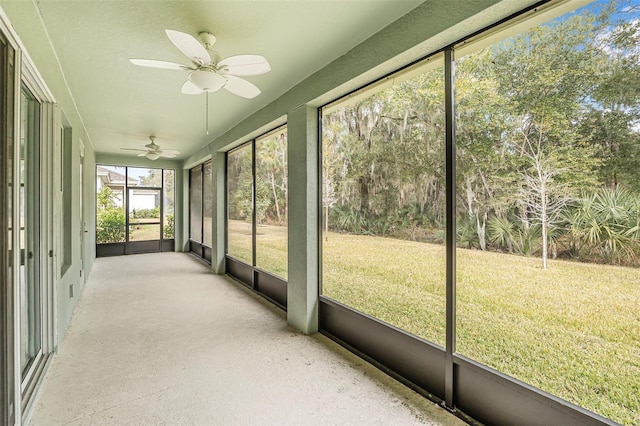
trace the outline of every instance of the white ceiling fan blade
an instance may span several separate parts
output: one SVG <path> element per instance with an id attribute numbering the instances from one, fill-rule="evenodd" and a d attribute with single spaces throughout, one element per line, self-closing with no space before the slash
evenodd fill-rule
<path id="1" fill-rule="evenodd" d="M 174 154 L 168 154 L 164 152 L 160 153 L 160 155 L 159 153 L 160 157 L 167 158 L 174 158 L 177 156 Z"/>
<path id="2" fill-rule="evenodd" d="M 191 70 L 192 68 L 186 66 L 181 64 L 170 62 L 157 60 L 143 59 L 130 59 L 130 63 L 140 66 L 160 69 L 177 70 Z"/>
<path id="3" fill-rule="evenodd" d="M 211 61 L 210 55 L 202 44 L 192 36 L 188 34 L 172 30 L 165 30 L 166 34 L 174 45 L 184 54 L 191 59 L 191 61 L 198 65 L 209 65 Z"/>
<path id="4" fill-rule="evenodd" d="M 228 81 L 224 88 L 232 93 L 245 98 L 249 99 L 254 98 L 261 93 L 260 89 L 253 84 L 248 81 L 241 78 L 230 75 L 225 75 L 225 77 Z"/>
<path id="5" fill-rule="evenodd" d="M 139 157 L 145 157 L 147 154 L 147 152 L 144 153 L 136 155 Z"/>
<path id="6" fill-rule="evenodd" d="M 119 148 L 122 150 L 138 151 L 142 152 L 146 152 L 146 150 L 144 149 L 127 148 Z"/>
<path id="7" fill-rule="evenodd" d="M 223 74 L 228 74 L 238 76 L 246 76 L 263 74 L 269 72 L 271 69 L 270 65 L 264 57 L 257 55 L 238 55 L 236 56 L 232 56 L 222 60 L 217 64 Z"/>
<path id="8" fill-rule="evenodd" d="M 174 156 L 180 154 L 180 152 L 175 150 L 164 150 L 164 148 L 161 152 L 161 155 L 165 156 L 167 155 Z"/>
<path id="9" fill-rule="evenodd" d="M 203 90 L 201 89 L 189 80 L 187 80 L 183 85 L 181 91 L 183 94 L 192 95 L 197 95 L 203 93 Z"/>

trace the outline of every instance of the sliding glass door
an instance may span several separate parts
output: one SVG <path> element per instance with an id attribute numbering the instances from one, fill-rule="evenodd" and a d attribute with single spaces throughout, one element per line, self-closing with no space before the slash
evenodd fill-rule
<path id="1" fill-rule="evenodd" d="M 0 15 L 0 223 L 4 230 L 0 235 L 0 326 L 0 424 L 23 424 L 23 414 L 29 409 L 34 394 L 55 346 L 53 259 L 55 254 L 53 216 L 54 180 L 53 165 L 57 158 L 54 149 L 55 108 L 47 88 L 39 78 L 27 55 L 21 55 L 17 50 L 18 43 Z"/>
<path id="2" fill-rule="evenodd" d="M 19 198 L 19 229 L 20 267 L 19 271 L 20 329 L 20 365 L 23 381 L 27 380 L 33 366 L 42 353 L 42 291 L 40 271 L 40 175 L 39 171 L 40 137 L 39 133 L 40 121 L 40 104 L 28 89 L 24 85 L 21 94 L 21 132 L 19 152 L 19 177 L 20 181 Z"/>
<path id="3" fill-rule="evenodd" d="M 14 315 L 15 307 L 13 293 L 15 262 L 13 262 L 14 244 L 14 225 L 13 214 L 15 210 L 14 193 L 14 147 L 13 124 L 15 115 L 14 104 L 16 93 L 14 93 L 14 82 L 15 68 L 14 64 L 15 52 L 3 33 L 0 32 L 0 207 L 0 221 L 3 231 L 0 235 L 0 252 L 2 256 L 0 260 L 0 281 L 7 284 L 0 287 L 0 424 L 15 424 L 15 389 L 13 385 L 14 381 L 14 334 Z"/>

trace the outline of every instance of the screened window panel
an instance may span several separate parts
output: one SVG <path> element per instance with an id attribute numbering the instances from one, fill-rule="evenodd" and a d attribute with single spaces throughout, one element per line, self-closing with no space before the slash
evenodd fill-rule
<path id="1" fill-rule="evenodd" d="M 287 226 L 288 198 L 287 151 L 287 129 L 281 129 L 256 140 L 256 203 L 256 266 L 286 280 L 288 275 L 288 230 Z"/>
<path id="2" fill-rule="evenodd" d="M 444 62 L 441 54 L 420 64 L 410 77 L 399 75 L 391 86 L 379 85 L 364 89 L 353 98 L 322 108 L 322 295 L 444 347 L 446 334 L 445 273 L 446 258 L 444 240 L 446 224 L 445 185 L 445 163 Z"/>
<path id="3" fill-rule="evenodd" d="M 639 11 L 624 4 L 596 2 L 539 25 L 493 43 L 458 56 L 456 61 L 457 163 L 457 350 L 464 355 L 522 381 L 623 424 L 640 423 L 640 369 L 640 335 L 637 321 L 640 316 L 640 273 L 638 258 L 640 253 L 638 165 L 634 158 L 640 136 L 636 113 L 628 107 L 628 82 L 638 78 L 637 43 L 625 38 L 633 34 L 637 38 Z"/>
<path id="4" fill-rule="evenodd" d="M 227 254 L 251 265 L 253 264 L 253 197 L 252 146 L 248 144 L 227 154 L 227 189 L 228 217 Z"/>
<path id="5" fill-rule="evenodd" d="M 202 192 L 203 208 L 202 212 L 203 234 L 203 246 L 212 247 L 212 241 L 213 231 L 212 224 L 213 204 L 212 171 L 212 162 L 208 162 L 203 164 L 202 177 L 202 186 L 203 194 Z"/>
<path id="6" fill-rule="evenodd" d="M 202 243 L 202 166 L 198 166 L 190 170 L 190 238 L 194 242 Z"/>

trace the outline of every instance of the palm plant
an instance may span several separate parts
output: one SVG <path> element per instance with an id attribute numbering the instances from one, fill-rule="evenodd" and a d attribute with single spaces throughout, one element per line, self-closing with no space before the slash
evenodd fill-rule
<path id="1" fill-rule="evenodd" d="M 583 194 L 576 207 L 572 210 L 568 219 L 570 223 L 570 234 L 574 244 L 578 251 L 589 256 L 594 256 L 608 263 L 636 262 L 636 256 L 640 251 L 640 198 L 619 187 L 614 189 L 604 189 L 592 194 Z"/>
<path id="2" fill-rule="evenodd" d="M 488 221 L 487 228 L 489 241 L 496 245 L 501 249 L 506 249 L 509 253 L 513 253 L 518 241 L 518 234 L 519 232 L 515 223 L 507 217 L 502 215 L 496 215 L 490 217 Z"/>

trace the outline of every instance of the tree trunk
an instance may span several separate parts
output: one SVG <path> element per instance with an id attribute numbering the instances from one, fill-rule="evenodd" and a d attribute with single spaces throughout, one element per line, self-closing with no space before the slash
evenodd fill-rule
<path id="1" fill-rule="evenodd" d="M 479 245 L 481 250 L 485 251 L 486 249 L 486 224 L 487 216 L 486 212 L 483 216 L 482 221 L 480 219 L 480 215 L 476 215 L 477 234 L 479 239 Z"/>
<path id="2" fill-rule="evenodd" d="M 360 196 L 360 208 L 361 212 L 365 213 L 369 211 L 369 192 L 370 178 L 367 176 L 362 176 L 359 178 Z"/>
<path id="3" fill-rule="evenodd" d="M 279 225 L 281 222 L 281 216 L 279 204 L 277 195 L 275 179 L 275 175 L 272 170 L 270 173 L 270 180 L 276 210 L 278 222 Z"/>
<path id="4" fill-rule="evenodd" d="M 543 269 L 547 269 L 548 250 L 547 247 L 547 224 L 543 221 L 542 228 L 542 261 Z"/>
<path id="5" fill-rule="evenodd" d="M 546 194 L 546 187 L 544 179 L 541 179 L 540 192 L 540 198 L 541 216 L 540 214 L 542 229 L 542 261 L 543 269 L 547 270 L 548 250 L 548 241 L 547 243 L 548 233 L 547 201 Z"/>
<path id="6" fill-rule="evenodd" d="M 329 211 L 329 207 L 327 203 L 325 206 L 325 218 L 324 225 L 325 241 L 328 241 L 328 227 Z"/>

